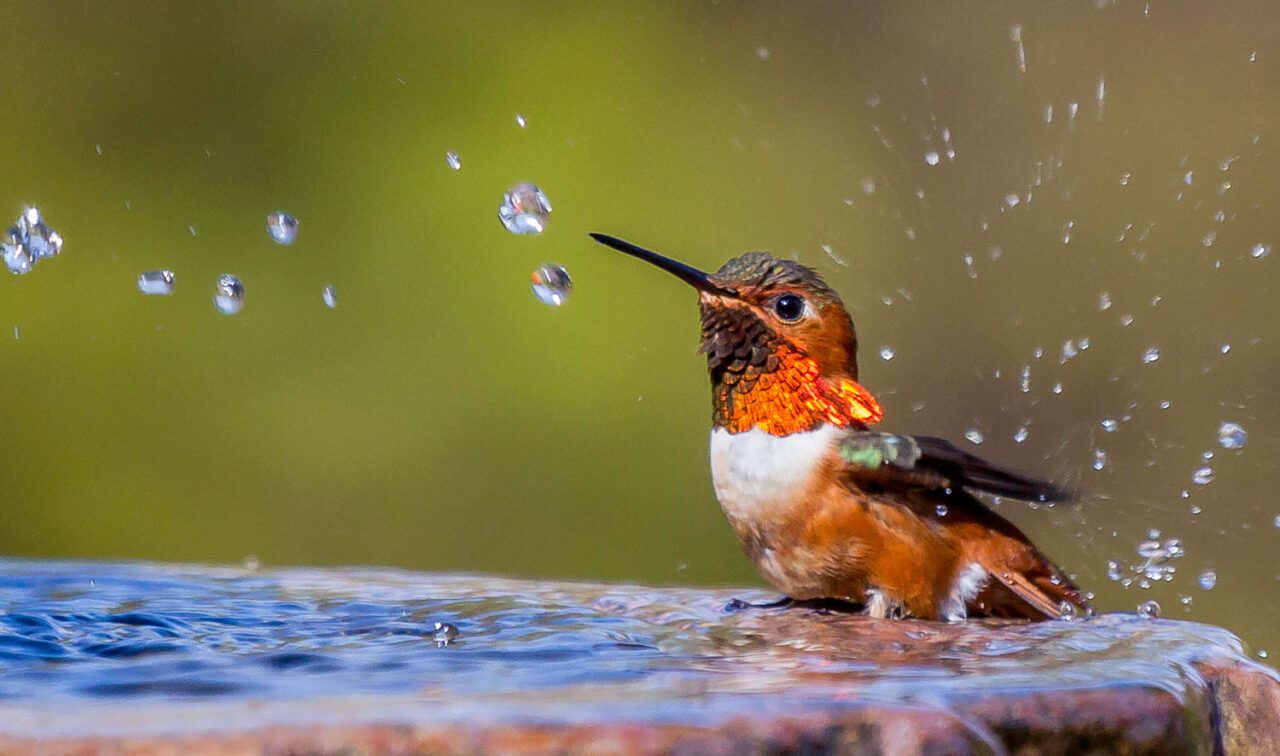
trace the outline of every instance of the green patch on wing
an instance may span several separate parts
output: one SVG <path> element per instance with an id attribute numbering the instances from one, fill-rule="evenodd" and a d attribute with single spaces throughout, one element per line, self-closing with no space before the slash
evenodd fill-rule
<path id="1" fill-rule="evenodd" d="M 877 469 L 885 465 L 891 465 L 901 468 L 912 469 L 920 457 L 920 449 L 911 437 L 877 432 L 854 432 L 845 437 L 840 444 L 840 451 L 845 461 L 849 464 L 868 469 Z"/>

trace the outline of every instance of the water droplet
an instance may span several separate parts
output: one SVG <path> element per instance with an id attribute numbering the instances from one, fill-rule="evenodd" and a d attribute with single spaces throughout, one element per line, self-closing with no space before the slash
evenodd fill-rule
<path id="1" fill-rule="evenodd" d="M 1161 610 L 1160 605 L 1154 600 L 1147 600 L 1139 604 L 1137 608 L 1137 612 L 1139 616 L 1145 619 L 1152 619 L 1159 618 Z"/>
<path id="2" fill-rule="evenodd" d="M 1013 439 L 1015 443 L 1021 444 L 1025 442 L 1029 436 L 1029 429 L 1025 426 L 1021 426 L 1014 432 Z"/>
<path id="3" fill-rule="evenodd" d="M 1256 652 L 1258 657 L 1264 659 L 1268 658 L 1268 651 L 1264 649 L 1260 649 Z"/>
<path id="4" fill-rule="evenodd" d="M 1024 364 L 1021 370 L 1019 388 L 1022 393 L 1028 393 L 1030 390 L 1030 382 L 1031 370 L 1029 364 Z"/>
<path id="5" fill-rule="evenodd" d="M 1119 581 L 1123 575 L 1123 570 L 1121 564 L 1115 560 L 1108 560 L 1107 575 L 1110 580 L 1115 581 Z"/>
<path id="6" fill-rule="evenodd" d="M 459 635 L 458 629 L 450 623 L 436 622 L 434 625 L 434 631 L 431 637 L 438 647 L 446 646 L 453 642 Z"/>
<path id="7" fill-rule="evenodd" d="M 1101 449 L 1094 449 L 1094 458 L 1092 464 L 1092 468 L 1096 471 L 1100 471 L 1105 468 L 1107 461 L 1107 456 L 1105 451 Z"/>
<path id="8" fill-rule="evenodd" d="M 12 273 L 19 275 L 29 272 L 40 260 L 55 256 L 60 253 L 63 242 L 61 236 L 44 223 L 39 209 L 34 207 L 26 207 L 13 226 L 9 228 L 0 241 L 0 249 L 6 265 Z"/>
<path id="9" fill-rule="evenodd" d="M 1019 196 L 1014 193 L 1010 193 L 1005 198 L 1005 205 L 1011 208 L 1017 206 L 1021 201 Z"/>
<path id="10" fill-rule="evenodd" d="M 1250 252 L 1251 257 L 1257 259 L 1265 257 L 1269 254 L 1270 250 L 1269 244 L 1259 243 L 1253 246 Z"/>
<path id="11" fill-rule="evenodd" d="M 1009 33 L 1011 41 L 1015 43 L 1015 56 L 1019 72 L 1026 73 L 1026 67 L 1025 48 L 1022 41 L 1022 24 L 1015 23 L 1010 25 Z"/>
<path id="12" fill-rule="evenodd" d="M 927 164 L 931 166 L 935 166 L 939 164 L 940 160 L 940 156 L 938 152 L 934 151 L 930 151 L 924 154 L 924 159 Z"/>
<path id="13" fill-rule="evenodd" d="M 1160 357 L 1160 349 L 1156 346 L 1150 346 L 1143 354 L 1141 358 L 1142 363 L 1149 364 L 1157 361 Z"/>
<path id="14" fill-rule="evenodd" d="M 289 245 L 294 241 L 298 232 L 299 223 L 292 215 L 278 210 L 267 217 L 267 230 L 272 239 L 280 245 Z"/>
<path id="15" fill-rule="evenodd" d="M 175 277 L 172 271 L 165 269 L 142 272 L 137 279 L 137 285 L 140 292 L 147 295 L 171 295 L 174 289 Z"/>
<path id="16" fill-rule="evenodd" d="M 257 572 L 261 566 L 260 559 L 255 555 L 246 555 L 242 561 L 242 567 L 246 570 L 252 572 Z"/>
<path id="17" fill-rule="evenodd" d="M 1192 480 L 1195 484 L 1203 486 L 1209 484 L 1214 478 L 1214 471 L 1212 467 L 1207 465 L 1199 468 L 1192 474 Z"/>
<path id="18" fill-rule="evenodd" d="M 939 504 L 935 506 L 935 511 L 938 517 L 946 517 L 948 513 L 948 509 L 947 505 L 943 504 Z"/>
<path id="19" fill-rule="evenodd" d="M 821 248 L 826 255 L 836 264 L 847 267 L 848 263 L 844 258 L 837 254 L 832 246 L 828 244 L 822 244 Z"/>
<path id="20" fill-rule="evenodd" d="M 220 312 L 227 315 L 233 315 L 242 310 L 244 294 L 243 286 L 238 278 L 230 274 L 223 274 L 218 280 L 215 295 L 213 299 L 215 305 Z"/>
<path id="21" fill-rule="evenodd" d="M 984 434 L 976 428 L 970 428 L 965 431 L 964 436 L 967 440 L 975 445 L 981 445 L 985 439 Z"/>
<path id="22" fill-rule="evenodd" d="M 1071 359 L 1078 355 L 1078 348 L 1073 340 L 1068 340 L 1063 344 L 1061 352 L 1060 363 L 1064 364 Z"/>
<path id="23" fill-rule="evenodd" d="M 10 272 L 16 275 L 21 275 L 30 271 L 34 264 L 32 257 L 16 227 L 8 229 L 0 243 L 0 250 L 3 254 L 3 259 Z"/>
<path id="24" fill-rule="evenodd" d="M 1276 515 L 1273 521 L 1273 527 L 1280 529 L 1280 515 Z M 16 335 L 16 329 L 15 332 Z"/>
<path id="25" fill-rule="evenodd" d="M 1063 393 L 1064 387 L 1061 382 L 1055 382 L 1051 387 L 1051 392 L 1056 395 Z"/>
<path id="26" fill-rule="evenodd" d="M 762 46 L 757 46 L 756 53 L 759 59 L 764 60 L 768 60 L 771 55 L 771 51 L 768 47 Z"/>
<path id="27" fill-rule="evenodd" d="M 517 113 L 515 116 L 515 121 L 519 128 L 526 128 L 527 124 L 527 120 L 523 114 Z"/>
<path id="28" fill-rule="evenodd" d="M 337 296 L 335 287 L 332 285 L 326 285 L 322 291 L 322 299 L 324 303 L 328 308 L 332 309 L 337 306 Z"/>
<path id="29" fill-rule="evenodd" d="M 1109 418 L 1104 418 L 1100 424 L 1104 431 L 1110 433 L 1115 432 L 1118 428 L 1118 423 L 1115 419 Z"/>
<path id="30" fill-rule="evenodd" d="M 460 156 L 455 151 L 448 151 L 446 154 L 446 162 L 449 168 L 455 171 L 460 170 L 462 164 L 461 163 Z"/>
<path id="31" fill-rule="evenodd" d="M 1238 449 L 1243 447 L 1247 441 L 1248 435 L 1245 429 L 1240 425 L 1234 422 L 1222 422 L 1218 430 L 1218 437 L 1219 443 L 1223 448 L 1230 449 Z"/>
<path id="32" fill-rule="evenodd" d="M 1207 591 L 1211 590 L 1215 587 L 1217 580 L 1217 576 L 1215 571 L 1210 569 L 1206 569 L 1199 574 L 1197 581 L 1200 588 Z"/>
<path id="33" fill-rule="evenodd" d="M 1126 186 L 1130 183 L 1131 179 L 1131 172 L 1126 172 L 1122 174 L 1120 181 L 1121 186 Z"/>
<path id="34" fill-rule="evenodd" d="M 1078 608 L 1073 604 L 1067 601 L 1062 601 L 1059 606 L 1059 617 L 1064 620 L 1072 620 L 1078 618 Z"/>
<path id="35" fill-rule="evenodd" d="M 883 346 L 879 353 L 881 358 L 886 361 L 892 360 L 895 356 L 895 352 L 893 348 L 889 346 Z"/>
<path id="36" fill-rule="evenodd" d="M 572 281 L 566 269 L 554 263 L 545 263 L 531 273 L 531 288 L 536 297 L 544 304 L 554 306 L 564 305 L 572 290 Z"/>
<path id="37" fill-rule="evenodd" d="M 546 196 L 536 185 L 528 182 L 522 182 L 513 186 L 505 193 L 503 202 L 498 209 L 499 218 L 507 229 L 514 234 L 542 234 L 552 209 Z"/>

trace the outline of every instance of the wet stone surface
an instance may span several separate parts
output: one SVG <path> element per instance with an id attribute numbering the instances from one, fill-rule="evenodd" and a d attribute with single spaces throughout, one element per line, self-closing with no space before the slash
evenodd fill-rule
<path id="1" fill-rule="evenodd" d="M 776 597 L 757 590 L 709 590 L 523 581 L 368 570 L 260 570 L 157 565 L 5 561 L 0 579 L 0 752 L 108 748 L 416 749 L 458 751 L 516 748 L 533 752 L 585 748 L 642 752 L 758 748 L 862 749 L 897 753 L 1114 750 L 1133 752 L 1263 752 L 1280 725 L 1280 686 L 1274 673 L 1245 659 L 1234 635 L 1209 625 L 1117 615 L 1027 625 L 897 622 L 803 609 L 727 608 L 734 598 L 761 603 Z"/>

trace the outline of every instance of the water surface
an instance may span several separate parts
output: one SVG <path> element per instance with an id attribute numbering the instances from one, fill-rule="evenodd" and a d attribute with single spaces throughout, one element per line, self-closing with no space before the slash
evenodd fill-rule
<path id="1" fill-rule="evenodd" d="M 1240 645 L 1229 633 L 1209 626 L 1117 616 L 1029 625 L 962 625 L 884 621 L 804 610 L 726 610 L 731 598 L 769 599 L 755 590 L 705 590 L 519 581 L 481 576 L 443 576 L 384 570 L 290 570 L 257 572 L 240 569 L 137 564 L 5 561 L 0 586 L 0 727 L 27 733 L 180 728 L 233 715 L 237 724 L 276 720 L 366 721 L 382 716 L 425 721 L 587 721 L 628 719 L 700 723 L 762 711 L 795 712 L 860 700 L 939 704 L 977 693 L 1007 693 L 1134 685 L 1157 686 L 1183 697 L 1198 688 L 1194 662 L 1234 656 Z M 437 621 L 457 626 L 457 639 L 443 645 L 434 639 Z"/>

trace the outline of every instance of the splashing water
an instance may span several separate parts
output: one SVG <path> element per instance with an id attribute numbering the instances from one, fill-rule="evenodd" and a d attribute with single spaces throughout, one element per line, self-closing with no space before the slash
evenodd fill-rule
<path id="1" fill-rule="evenodd" d="M 282 211 L 277 211 L 267 216 L 267 230 L 272 239 L 280 245 L 291 245 L 296 238 L 299 226 L 298 221 L 291 215 Z"/>
<path id="2" fill-rule="evenodd" d="M 1168 538 L 1160 541 L 1160 531 L 1152 530 L 1147 539 L 1138 544 L 1136 553 L 1142 561 L 1129 566 L 1127 572 L 1137 578 L 1139 587 L 1147 589 L 1155 582 L 1171 582 L 1176 574 L 1176 566 L 1172 563 L 1186 555 L 1180 538 Z M 1123 577 L 1119 580 L 1126 589 L 1133 584 L 1134 578 Z"/>
<path id="3" fill-rule="evenodd" d="M 175 276 L 173 272 L 167 269 L 146 271 L 138 276 L 137 285 L 140 292 L 147 295 L 169 295 L 174 292 Z"/>
<path id="4" fill-rule="evenodd" d="M 531 289 L 540 302 L 544 304 L 557 307 L 563 305 L 567 300 L 572 290 L 572 281 L 570 275 L 564 267 L 554 263 L 545 263 L 531 273 Z"/>
<path id="5" fill-rule="evenodd" d="M 40 260 L 59 255 L 63 242 L 60 234 L 45 224 L 38 208 L 28 206 L 19 217 L 14 225 L 7 230 L 0 242 L 0 251 L 9 270 L 16 275 L 28 273 Z"/>
<path id="6" fill-rule="evenodd" d="M 434 631 L 432 634 L 432 640 L 440 647 L 446 646 L 452 643 L 459 635 L 459 631 L 453 624 L 438 621 L 434 623 Z"/>
<path id="7" fill-rule="evenodd" d="M 223 274 L 218 280 L 213 301 L 217 310 L 226 315 L 235 315 L 243 308 L 244 292 L 243 286 L 238 278 L 230 274 Z"/>
<path id="8" fill-rule="evenodd" d="M 511 233 L 519 235 L 542 233 L 552 209 L 546 196 L 540 188 L 530 182 L 521 182 L 508 189 L 498 212 L 501 222 Z"/>
<path id="9" fill-rule="evenodd" d="M 1218 430 L 1218 439 L 1221 446 L 1226 449 L 1238 449 L 1244 447 L 1248 438 L 1247 432 L 1242 426 L 1237 423 L 1228 421 L 1224 421 L 1220 426 Z"/>

